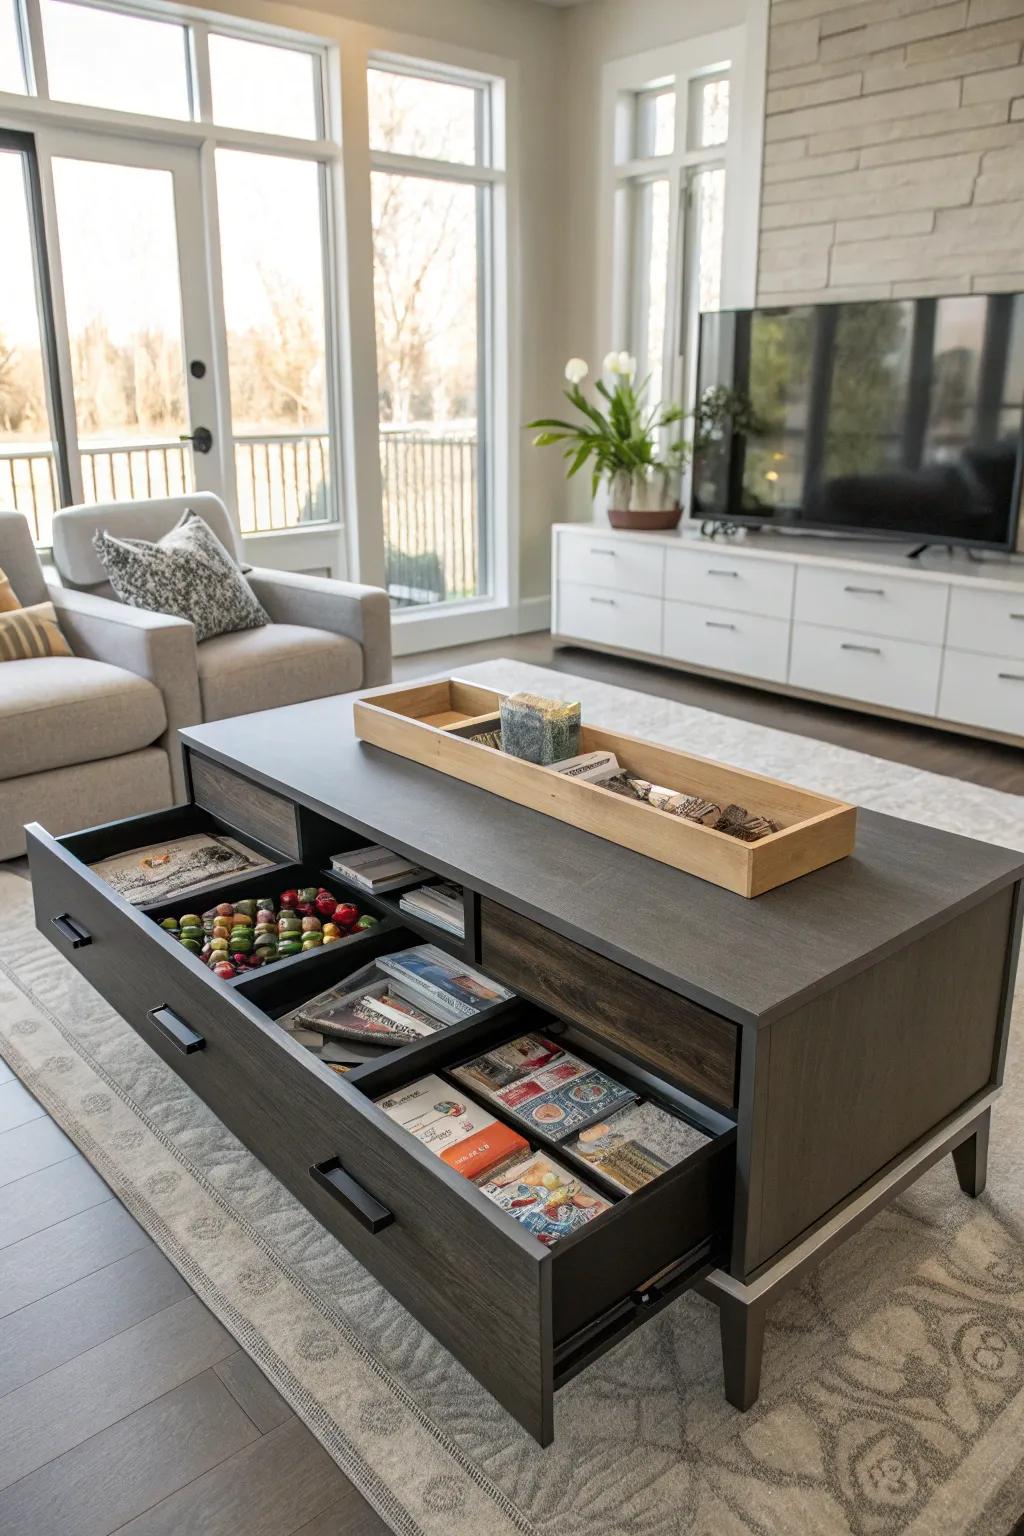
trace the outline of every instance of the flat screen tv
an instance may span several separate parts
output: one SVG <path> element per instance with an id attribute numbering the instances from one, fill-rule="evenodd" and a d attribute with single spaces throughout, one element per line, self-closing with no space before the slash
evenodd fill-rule
<path id="1" fill-rule="evenodd" d="M 697 398 L 725 405 L 712 419 L 694 463 L 691 515 L 741 524 L 899 537 L 912 541 L 1012 548 L 1015 540 L 1024 454 L 1024 294 L 999 294 L 793 306 L 707 313 L 701 316 Z"/>

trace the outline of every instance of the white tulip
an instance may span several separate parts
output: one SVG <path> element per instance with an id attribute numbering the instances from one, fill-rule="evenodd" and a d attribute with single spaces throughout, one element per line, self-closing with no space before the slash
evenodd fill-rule
<path id="1" fill-rule="evenodd" d="M 636 359 L 626 351 L 621 351 L 618 357 L 618 371 L 622 377 L 632 380 L 635 375 L 637 367 Z"/>
<path id="2" fill-rule="evenodd" d="M 579 385 L 587 376 L 589 372 L 588 364 L 582 358 L 574 357 L 569 359 L 565 367 L 565 377 L 572 385 Z"/>
<path id="3" fill-rule="evenodd" d="M 605 373 L 613 374 L 617 374 L 620 353 L 616 351 L 609 351 L 603 360 L 602 368 Z"/>

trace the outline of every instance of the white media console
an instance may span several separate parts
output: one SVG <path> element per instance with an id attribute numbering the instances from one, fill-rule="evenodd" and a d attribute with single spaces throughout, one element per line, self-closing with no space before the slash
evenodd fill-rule
<path id="1" fill-rule="evenodd" d="M 914 561 L 906 557 L 913 546 L 761 533 L 733 540 L 704 538 L 690 525 L 670 533 L 626 533 L 602 524 L 560 524 L 553 526 L 553 632 L 555 639 L 778 690 L 1024 746 L 1024 561 L 933 549 Z"/>

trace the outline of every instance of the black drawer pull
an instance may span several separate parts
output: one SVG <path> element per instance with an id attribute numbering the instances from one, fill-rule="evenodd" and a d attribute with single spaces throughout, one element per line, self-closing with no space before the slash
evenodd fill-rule
<path id="1" fill-rule="evenodd" d="M 718 629 L 735 631 L 736 625 L 732 623 L 717 621 L 705 621 L 705 626 Z"/>
<path id="2" fill-rule="evenodd" d="M 181 1052 L 188 1054 L 204 1049 L 206 1042 L 204 1037 L 195 1031 L 167 1006 L 160 1006 L 149 1011 L 149 1019 L 164 1037 Z"/>
<path id="3" fill-rule="evenodd" d="M 320 1164 L 311 1166 L 309 1171 L 314 1180 L 338 1201 L 371 1233 L 375 1234 L 389 1225 L 394 1219 L 393 1213 L 373 1197 L 344 1170 L 339 1159 L 335 1157 Z"/>
<path id="4" fill-rule="evenodd" d="M 60 935 L 71 947 L 75 949 L 87 946 L 92 942 L 92 935 L 66 913 L 51 918 L 51 923 Z"/>
<path id="5" fill-rule="evenodd" d="M 840 648 L 847 651 L 858 652 L 867 654 L 878 655 L 882 654 L 881 648 L 877 647 L 846 642 L 842 642 Z"/>
<path id="6" fill-rule="evenodd" d="M 711 568 L 707 568 L 706 574 L 710 576 L 725 577 L 739 579 L 739 572 L 731 569 Z"/>
<path id="7" fill-rule="evenodd" d="M 1007 672 L 999 672 L 997 675 L 1000 680 L 1006 680 L 1024 682 L 1024 674 L 1018 674 Z"/>
<path id="8" fill-rule="evenodd" d="M 855 594 L 885 596 L 884 589 L 856 585 L 846 584 L 843 590 L 848 593 Z"/>

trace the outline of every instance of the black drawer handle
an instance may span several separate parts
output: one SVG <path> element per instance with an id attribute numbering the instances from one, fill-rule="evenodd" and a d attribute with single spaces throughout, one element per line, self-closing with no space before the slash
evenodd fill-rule
<path id="1" fill-rule="evenodd" d="M 75 920 L 65 913 L 51 918 L 51 923 L 60 935 L 71 947 L 75 949 L 87 946 L 92 942 L 92 935 Z"/>
<path id="2" fill-rule="evenodd" d="M 716 621 L 705 621 L 705 626 L 718 629 L 736 631 L 736 625 L 732 623 Z"/>
<path id="3" fill-rule="evenodd" d="M 359 1185 L 353 1177 L 344 1170 L 339 1159 L 335 1157 L 320 1164 L 312 1165 L 309 1171 L 314 1180 L 331 1195 L 371 1233 L 375 1234 L 389 1225 L 394 1219 L 393 1213 Z"/>
<path id="4" fill-rule="evenodd" d="M 848 584 L 846 584 L 843 590 L 849 594 L 885 596 L 884 589 Z"/>
<path id="5" fill-rule="evenodd" d="M 204 1049 L 206 1042 L 204 1037 L 195 1031 L 167 1006 L 160 1006 L 149 1011 L 149 1018 L 161 1034 L 182 1053 L 189 1054 Z"/>
<path id="6" fill-rule="evenodd" d="M 1007 672 L 999 672 L 997 675 L 1000 680 L 1004 680 L 1024 682 L 1024 674 L 1019 674 Z"/>
<path id="7" fill-rule="evenodd" d="M 842 642 L 840 648 L 847 651 L 876 655 L 882 655 L 882 649 L 877 647 L 847 642 Z"/>
<path id="8" fill-rule="evenodd" d="M 707 568 L 706 574 L 710 576 L 721 577 L 725 577 L 735 579 L 739 579 L 739 572 L 731 569 L 711 568 Z"/>

